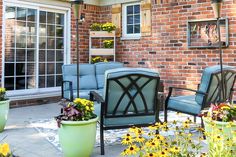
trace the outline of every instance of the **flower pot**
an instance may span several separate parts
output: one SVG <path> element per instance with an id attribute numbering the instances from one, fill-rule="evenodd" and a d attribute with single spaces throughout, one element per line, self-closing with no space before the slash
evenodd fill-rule
<path id="1" fill-rule="evenodd" d="M 92 153 L 96 138 L 96 124 L 98 120 L 98 117 L 95 118 L 87 121 L 63 121 L 61 122 L 61 126 L 59 129 L 59 139 L 61 146 L 63 152 L 65 157 L 89 157 Z"/>
<path id="2" fill-rule="evenodd" d="M 223 144 L 223 148 L 225 144 L 223 143 L 226 143 L 227 139 L 231 139 L 236 138 L 236 133 L 235 135 L 236 127 L 236 123 L 225 122 L 215 121 L 210 120 L 207 118 L 203 117 L 203 119 L 205 130 L 209 135 L 210 136 L 206 136 L 206 137 L 208 144 L 210 152 L 212 149 L 212 152 L 216 150 L 216 147 L 214 143 L 217 142 L 214 138 L 219 135 L 223 140 L 224 141 L 219 140 L 218 142 Z M 233 148 L 232 147 L 227 148 L 230 150 Z M 232 149 L 234 149 L 235 151 L 235 148 Z M 218 149 L 220 149 L 219 147 Z"/>
<path id="3" fill-rule="evenodd" d="M 6 124 L 7 118 L 8 118 L 9 106 L 9 102 L 11 101 L 7 100 L 5 101 L 0 101 L 0 132 L 2 132 L 3 131 Z"/>

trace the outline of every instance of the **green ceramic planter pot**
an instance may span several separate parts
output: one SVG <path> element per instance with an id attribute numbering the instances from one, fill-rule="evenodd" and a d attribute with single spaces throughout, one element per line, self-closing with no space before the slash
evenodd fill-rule
<path id="1" fill-rule="evenodd" d="M 63 121 L 61 122 L 61 126 L 59 129 L 59 139 L 64 155 L 64 157 L 89 157 L 92 153 L 96 138 L 96 124 L 98 120 L 98 117 L 87 121 Z"/>
<path id="2" fill-rule="evenodd" d="M 0 131 L 1 133 L 4 129 L 7 121 L 9 109 L 9 102 L 11 101 L 7 100 L 5 101 L 0 101 Z"/>
<path id="3" fill-rule="evenodd" d="M 231 139 L 236 137 L 236 135 L 232 133 L 232 132 L 236 131 L 236 123 L 232 123 L 231 127 L 227 127 L 229 126 L 229 122 L 212 121 L 211 121 L 208 119 L 203 117 L 203 119 L 205 130 L 206 132 L 211 133 L 214 135 L 214 133 L 219 132 L 218 129 L 220 129 L 223 131 L 219 134 L 226 139 L 228 138 Z M 211 149 L 211 144 L 210 141 L 212 140 L 207 137 L 207 140 L 209 145 L 209 149 Z M 213 128 L 211 123 L 214 123 L 215 127 L 214 126 Z"/>

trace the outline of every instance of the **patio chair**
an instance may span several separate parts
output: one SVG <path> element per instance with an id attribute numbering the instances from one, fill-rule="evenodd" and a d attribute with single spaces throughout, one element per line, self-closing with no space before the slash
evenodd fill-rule
<path id="1" fill-rule="evenodd" d="M 169 87 L 169 93 L 166 99 L 165 106 L 165 120 L 167 123 L 167 110 L 170 110 L 188 114 L 194 116 L 194 121 L 196 121 L 196 117 L 200 114 L 202 109 L 209 107 L 211 103 L 221 102 L 226 100 L 231 101 L 232 101 L 233 88 L 234 86 L 236 75 L 235 67 L 229 66 L 223 66 L 223 75 L 224 91 L 221 92 L 221 98 L 218 93 L 221 80 L 221 77 L 220 66 L 218 65 L 215 66 L 213 66 L 205 68 L 203 72 L 200 85 L 198 90 L 186 89 L 188 88 Z M 173 89 L 178 90 L 184 90 L 191 91 L 195 93 L 194 95 L 174 96 L 172 96 L 172 93 Z"/>
<path id="2" fill-rule="evenodd" d="M 90 100 L 94 100 L 101 104 L 100 111 L 100 134 L 101 154 L 104 155 L 104 130 L 116 129 L 127 128 L 133 126 L 146 126 L 151 125 L 158 121 L 159 121 L 159 110 L 157 104 L 157 100 L 158 88 L 160 80 L 159 75 L 157 72 L 148 69 L 138 68 L 120 68 L 106 71 L 105 76 L 105 92 L 103 97 L 99 95 L 93 91 L 90 94 Z"/>

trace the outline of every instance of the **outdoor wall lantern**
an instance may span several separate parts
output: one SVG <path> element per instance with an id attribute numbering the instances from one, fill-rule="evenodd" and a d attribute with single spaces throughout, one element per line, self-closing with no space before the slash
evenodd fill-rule
<path id="1" fill-rule="evenodd" d="M 70 1 L 73 8 L 73 12 L 75 16 L 76 20 L 76 48 L 77 60 L 76 58 L 77 62 L 77 98 L 79 98 L 79 81 L 80 83 L 79 78 L 79 57 L 80 59 L 79 54 L 79 22 L 83 22 L 85 17 L 83 13 L 82 15 L 83 6 L 84 2 L 83 0 L 72 0 Z"/>

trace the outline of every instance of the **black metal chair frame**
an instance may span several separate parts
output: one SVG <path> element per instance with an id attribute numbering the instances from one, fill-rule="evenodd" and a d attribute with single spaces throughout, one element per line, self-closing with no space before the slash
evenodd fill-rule
<path id="1" fill-rule="evenodd" d="M 209 90 L 210 90 L 210 86 L 208 86 L 207 92 L 201 92 L 203 91 L 196 90 L 185 88 L 173 87 L 169 87 L 169 92 L 167 97 L 165 101 L 164 115 L 165 122 L 167 122 L 167 107 L 170 96 L 171 97 L 173 89 L 182 90 L 186 90 L 198 93 L 204 95 L 201 110 L 202 110 L 207 107 L 209 107 L 211 103 L 216 103 L 219 98 L 219 94 L 213 101 L 208 101 L 207 103 L 207 98 Z M 214 94 L 219 91 L 220 81 L 220 79 L 218 75 L 221 72 L 216 72 L 211 74 L 210 82 L 212 82 L 213 76 L 217 76 L 216 77 L 218 81 L 218 82 L 217 86 L 212 95 L 212 98 Z M 230 73 L 234 73 L 229 77 L 232 77 L 234 75 L 235 71 L 233 70 L 225 70 L 223 71 L 224 75 Z M 234 89 L 232 85 L 232 88 L 230 89 L 229 100 L 230 101 L 232 101 L 232 97 Z M 194 117 L 194 121 L 196 121 L 196 116 L 200 116 L 198 115 L 186 112 L 181 112 L 186 114 L 193 115 Z M 225 81 L 224 82 L 225 91 L 223 91 L 223 95 L 225 94 L 227 90 L 226 86 L 227 80 Z M 234 76 L 233 85 L 234 85 L 236 77 L 236 75 Z M 168 109 L 174 111 L 179 112 L 179 111 L 172 109 Z M 203 122 L 201 117 L 202 125 L 203 127 Z"/>
<path id="2" fill-rule="evenodd" d="M 107 83 L 106 89 L 105 89 L 107 94 L 106 95 L 105 100 L 98 94 L 96 92 L 92 91 L 90 93 L 90 100 L 95 101 L 99 103 L 101 103 L 100 122 L 100 136 L 101 154 L 103 155 L 105 154 L 104 145 L 104 130 L 118 129 L 127 128 L 134 126 L 140 127 L 152 125 L 153 124 L 140 124 L 136 125 L 132 124 L 128 125 L 110 126 L 104 126 L 104 118 L 108 118 L 129 117 L 138 116 L 151 115 L 155 115 L 155 120 L 156 122 L 160 121 L 159 118 L 159 107 L 157 104 L 157 98 L 159 85 L 160 81 L 160 77 L 143 75 L 144 74 L 128 74 L 130 75 L 121 76 L 113 78 L 108 78 L 106 83 Z M 107 114 L 108 98 L 108 89 L 110 81 L 115 81 L 124 91 L 116 105 L 115 109 L 113 110 L 112 114 Z M 148 111 L 146 102 L 143 95 L 142 90 L 149 82 L 153 80 L 153 79 L 157 79 L 157 84 L 155 88 L 154 105 L 153 107 L 154 111 L 152 112 Z M 135 98 L 139 93 L 145 106 L 145 112 L 143 113 L 139 113 L 139 112 L 136 105 L 134 101 Z M 119 106 L 120 103 L 126 94 L 129 98 L 129 102 L 127 102 L 127 105 L 123 114 L 115 115 L 117 114 L 117 110 Z M 137 84 L 137 81 L 142 77 L 144 77 L 148 78 L 148 82 L 147 80 L 140 88 Z M 122 78 L 127 78 L 130 80 L 130 84 L 126 87 L 118 80 Z M 134 85 L 137 90 L 136 92 L 133 96 L 129 93 L 129 89 L 133 87 Z M 135 112 L 131 114 L 127 112 L 130 106 L 131 105 L 132 105 L 134 109 Z M 137 78 L 132 80 L 132 76 L 137 76 Z"/>
<path id="3" fill-rule="evenodd" d="M 63 80 L 61 86 L 61 96 L 62 98 L 72 102 L 73 100 L 73 92 L 72 85 L 72 81 Z M 70 99 L 64 97 L 64 87 L 65 83 L 69 83 Z"/>

